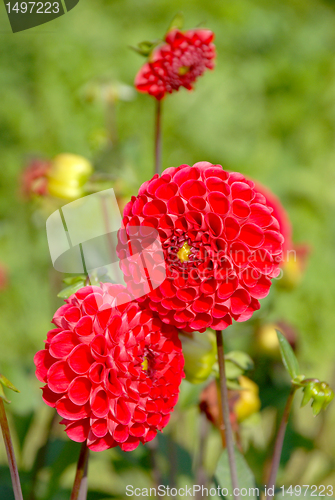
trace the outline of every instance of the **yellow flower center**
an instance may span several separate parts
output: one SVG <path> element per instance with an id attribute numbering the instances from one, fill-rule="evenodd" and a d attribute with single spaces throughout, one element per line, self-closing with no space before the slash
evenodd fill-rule
<path id="1" fill-rule="evenodd" d="M 143 370 L 146 371 L 148 370 L 148 361 L 146 357 L 144 357 L 144 361 L 143 359 L 142 365 L 141 365 Z"/>
<path id="2" fill-rule="evenodd" d="M 189 260 L 189 255 L 191 251 L 191 247 L 189 246 L 187 242 L 185 242 L 181 248 L 179 250 L 177 254 L 178 257 L 182 263 Z"/>
<path id="3" fill-rule="evenodd" d="M 187 74 L 190 69 L 190 67 L 188 66 L 181 66 L 178 71 L 179 76 L 183 76 Z"/>

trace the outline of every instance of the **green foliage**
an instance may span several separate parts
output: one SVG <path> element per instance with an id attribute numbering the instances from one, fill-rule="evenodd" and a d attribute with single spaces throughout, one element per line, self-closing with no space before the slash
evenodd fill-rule
<path id="1" fill-rule="evenodd" d="M 0 398 L 4 401 L 9 404 L 10 402 L 5 395 L 3 387 L 5 387 L 13 391 L 18 393 L 20 392 L 4 375 L 0 374 Z"/>
<path id="2" fill-rule="evenodd" d="M 68 298 L 77 291 L 85 285 L 85 281 L 79 281 L 65 288 L 60 292 L 57 295 L 57 297 L 65 299 Z"/>
<path id="3" fill-rule="evenodd" d="M 246 353 L 241 351 L 230 351 L 229 353 L 225 355 L 225 360 L 231 362 L 244 371 L 251 370 L 254 368 L 254 363 L 250 356 Z"/>
<path id="4" fill-rule="evenodd" d="M 289 343 L 283 334 L 277 329 L 277 333 L 279 344 L 280 350 L 283 362 L 286 369 L 290 375 L 292 380 L 296 379 L 300 374 L 300 370 L 298 362 L 293 350 Z"/>
<path id="5" fill-rule="evenodd" d="M 256 486 L 254 477 L 245 459 L 241 453 L 235 448 L 236 469 L 237 467 L 238 482 L 240 490 L 245 487 L 249 493 L 250 488 L 255 488 Z M 233 496 L 233 491 L 230 474 L 229 462 L 227 449 L 225 449 L 220 456 L 218 464 L 214 476 L 216 481 L 221 488 L 227 488 L 229 492 L 229 496 Z"/>
<path id="6" fill-rule="evenodd" d="M 182 30 L 184 25 L 185 19 L 184 21 L 184 16 L 182 12 L 178 12 L 173 19 L 170 24 L 168 31 L 175 29 Z"/>
<path id="7" fill-rule="evenodd" d="M 157 45 L 158 45 L 163 41 L 161 40 L 157 40 L 153 41 L 143 41 L 139 43 L 136 47 L 132 46 L 130 46 L 130 48 L 139 54 L 147 58 L 151 53 Z"/>

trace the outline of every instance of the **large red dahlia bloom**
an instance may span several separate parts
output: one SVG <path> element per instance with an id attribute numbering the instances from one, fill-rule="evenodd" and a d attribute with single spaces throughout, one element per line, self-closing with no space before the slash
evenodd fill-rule
<path id="1" fill-rule="evenodd" d="M 119 233 L 118 253 L 128 289 L 138 297 L 148 295 L 142 299 L 154 311 L 158 313 L 163 322 L 174 325 L 186 331 L 198 330 L 203 331 L 208 327 L 218 330 L 224 329 L 232 323 L 232 319 L 245 322 L 260 307 L 259 300 L 268 294 L 272 278 L 278 276 L 282 253 L 283 237 L 279 229 L 279 225 L 265 199 L 254 187 L 254 183 L 239 173 L 224 171 L 220 165 L 213 165 L 207 162 L 200 162 L 191 167 L 187 165 L 166 169 L 160 177 L 156 175 L 141 186 L 137 197 L 133 197 L 124 209 L 123 228 Z M 158 231 L 162 242 L 167 277 L 158 287 L 156 282 L 148 294 L 148 275 L 154 276 L 157 267 L 157 283 L 161 274 L 161 261 L 150 251 L 134 253 L 130 251 L 129 238 L 132 248 L 148 248 L 147 234 L 150 227 L 153 232 Z M 145 253 L 146 269 L 142 264 Z"/>
<path id="2" fill-rule="evenodd" d="M 140 442 L 144 443 L 153 439 L 159 430 L 166 426 L 178 398 L 179 386 L 184 375 L 183 370 L 184 362 L 176 328 L 164 324 L 149 311 L 145 311 L 124 292 L 124 286 L 105 284 L 101 287 L 88 286 L 81 289 L 67 300 L 67 304 L 58 309 L 52 320 L 56 327 L 48 333 L 45 349 L 35 354 L 36 377 L 47 384 L 43 388 L 43 400 L 50 406 L 56 408 L 59 415 L 63 417 L 62 423 L 66 425 L 66 432 L 71 439 L 78 442 L 87 441 L 88 447 L 95 452 L 119 445 L 126 452 L 136 448 Z"/>
<path id="3" fill-rule="evenodd" d="M 184 32 L 174 29 L 168 33 L 165 39 L 166 43 L 157 47 L 151 55 L 149 61 L 141 68 L 136 77 L 135 81 L 135 85 L 138 91 L 149 94 L 160 100 L 168 93 L 176 92 L 181 87 L 191 90 L 192 84 L 196 81 L 197 77 L 203 74 L 206 69 L 214 69 L 215 47 L 213 43 L 214 35 L 210 30 L 202 29 L 191 30 Z"/>

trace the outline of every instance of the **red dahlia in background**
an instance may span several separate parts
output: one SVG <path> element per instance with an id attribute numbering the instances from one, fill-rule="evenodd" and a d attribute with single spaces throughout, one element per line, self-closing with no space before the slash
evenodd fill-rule
<path id="1" fill-rule="evenodd" d="M 278 220 L 280 231 L 284 237 L 283 251 L 284 253 L 293 249 L 294 245 L 292 239 L 292 226 L 288 215 L 286 211 L 278 197 L 272 192 L 267 188 L 261 184 L 257 182 L 255 183 L 255 187 L 265 198 L 268 206 L 273 209 L 272 215 Z"/>
<path id="2" fill-rule="evenodd" d="M 197 77 L 203 74 L 205 70 L 214 68 L 215 48 L 213 43 L 214 35 L 210 30 L 204 29 L 195 29 L 184 32 L 174 29 L 165 36 L 165 44 L 158 46 L 151 54 L 147 63 L 141 68 L 136 77 L 135 81 L 135 85 L 138 91 L 149 94 L 160 100 L 168 93 L 176 92 L 181 87 L 192 90 L 192 84 L 196 81 Z"/>
<path id="3" fill-rule="evenodd" d="M 20 189 L 22 196 L 26 199 L 31 198 L 36 195 L 41 196 L 46 196 L 48 193 L 48 181 L 47 177 L 51 167 L 51 163 L 48 161 L 40 159 L 33 159 L 25 168 L 22 172 L 20 182 L 21 182 Z"/>
<path id="4" fill-rule="evenodd" d="M 232 319 L 245 322 L 260 307 L 259 300 L 268 294 L 272 278 L 278 276 L 282 253 L 283 237 L 280 231 L 278 222 L 272 215 L 273 209 L 267 205 L 265 197 L 256 190 L 252 181 L 248 180 L 240 173 L 224 171 L 220 165 L 213 165 L 207 162 L 200 162 L 191 167 L 187 165 L 166 169 L 160 177 L 156 175 L 141 186 L 137 197 L 133 197 L 124 209 L 123 228 L 119 233 L 118 253 L 128 289 L 147 304 L 151 310 L 157 312 L 164 323 L 172 324 L 186 331 L 203 331 L 208 327 L 218 330 L 224 329 L 232 323 Z M 139 266 L 144 256 L 139 253 L 131 255 L 129 249 L 129 234 L 133 248 L 149 248 L 146 235 L 149 229 L 158 231 L 162 243 L 166 269 L 166 279 L 159 285 L 159 278 L 162 274 L 160 259 L 156 259 L 155 252 L 145 251 L 146 268 Z M 138 245 L 134 241 L 135 228 L 144 234 L 143 238 L 138 237 Z M 148 276 L 152 277 L 151 291 L 146 297 Z"/>
<path id="5" fill-rule="evenodd" d="M 36 377 L 46 384 L 43 388 L 43 400 L 50 406 L 56 408 L 59 415 L 63 417 L 62 423 L 66 425 L 66 432 L 71 439 L 78 442 L 87 441 L 88 448 L 96 452 L 119 445 L 126 452 L 136 448 L 140 442 L 144 443 L 153 439 L 159 430 L 166 426 L 178 398 L 179 386 L 184 375 L 183 370 L 184 362 L 176 328 L 164 324 L 149 311 L 145 311 L 125 293 L 123 286 L 104 283 L 101 288 L 88 286 L 81 289 L 67 300 L 67 304 L 58 309 L 52 320 L 56 327 L 48 333 L 45 349 L 35 355 Z"/>

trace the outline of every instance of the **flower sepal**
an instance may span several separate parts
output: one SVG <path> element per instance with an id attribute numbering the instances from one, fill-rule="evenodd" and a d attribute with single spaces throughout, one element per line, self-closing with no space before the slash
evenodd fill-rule
<path id="1" fill-rule="evenodd" d="M 68 285 L 58 293 L 57 297 L 67 299 L 74 294 L 83 287 L 87 285 L 96 286 L 100 286 L 101 282 L 111 282 L 111 278 L 108 276 L 106 268 L 101 268 L 97 271 L 92 272 L 89 276 L 83 274 L 68 276 L 63 279 L 63 283 Z"/>
<path id="2" fill-rule="evenodd" d="M 137 46 L 128 46 L 137 53 L 146 58 L 150 57 L 150 56 L 153 51 L 159 44 L 163 43 L 163 39 L 157 39 L 153 41 L 143 41 L 137 44 Z"/>
<path id="3" fill-rule="evenodd" d="M 176 30 L 174 29 L 182 30 L 182 29 L 184 25 L 184 16 L 182 12 L 181 11 L 177 13 L 172 20 L 167 31 L 166 35 L 171 31 Z"/>
<path id="4" fill-rule="evenodd" d="M 82 276 L 78 277 L 74 277 L 72 283 L 68 286 L 61 290 L 57 295 L 57 297 L 65 299 L 69 298 L 69 297 L 75 293 L 81 288 L 85 286 L 86 275 L 85 277 L 84 274 L 82 278 Z"/>

